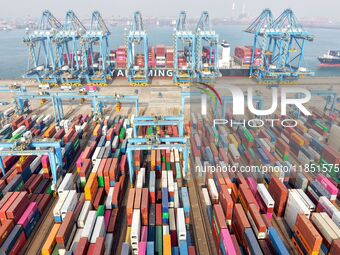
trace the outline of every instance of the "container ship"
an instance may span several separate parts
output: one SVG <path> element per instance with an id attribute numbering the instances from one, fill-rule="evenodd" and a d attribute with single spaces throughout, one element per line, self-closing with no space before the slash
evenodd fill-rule
<path id="1" fill-rule="evenodd" d="M 318 56 L 318 60 L 320 61 L 320 66 L 323 67 L 340 67 L 340 51 L 338 50 L 329 50 L 327 53 L 319 57 Z"/>
<path id="2" fill-rule="evenodd" d="M 249 69 L 251 58 L 252 50 L 250 46 L 240 46 L 236 47 L 234 56 L 231 56 L 231 51 L 230 44 L 226 42 L 222 42 L 219 46 L 218 51 L 218 64 L 221 77 L 249 77 Z M 171 79 L 173 77 L 174 59 L 174 51 L 172 46 L 157 45 L 156 47 L 149 47 L 148 52 L 149 76 L 157 78 L 167 78 Z M 113 78 L 124 78 L 126 75 L 127 53 L 126 47 L 122 46 L 115 50 L 110 50 L 110 63 L 117 68 L 112 73 Z M 181 52 L 179 52 L 178 62 L 179 68 L 185 68 L 188 64 L 186 58 L 186 48 Z M 135 66 L 144 67 L 144 54 L 137 54 L 135 61 Z M 210 56 L 208 49 L 203 49 L 203 56 Z M 259 54 L 258 50 L 255 54 Z"/>

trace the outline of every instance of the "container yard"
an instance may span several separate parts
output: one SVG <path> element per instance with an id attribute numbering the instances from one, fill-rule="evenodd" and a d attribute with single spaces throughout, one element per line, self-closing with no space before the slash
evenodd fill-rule
<path id="1" fill-rule="evenodd" d="M 133 95 L 130 87 L 116 88 L 114 97 L 110 88 L 102 88 L 89 93 L 63 92 L 56 88 L 43 95 L 38 88 L 27 87 L 24 93 L 11 90 L 5 93 L 16 99 L 16 104 L 11 103 L 11 99 L 1 96 L 10 105 L 2 105 L 0 153 L 2 169 L 0 211 L 0 249 L 2 254 L 339 254 L 340 218 L 338 197 L 338 169 L 340 158 L 338 144 L 340 115 L 336 104 L 333 110 L 324 96 L 315 96 L 306 106 L 313 115 L 305 116 L 288 107 L 287 116 L 281 116 L 279 108 L 271 117 L 278 119 L 296 119 L 296 127 L 284 127 L 277 121 L 274 125 L 256 126 L 247 124 L 233 126 L 212 124 L 217 113 L 210 98 L 206 116 L 198 110 L 197 95 L 204 93 L 194 89 L 167 86 L 162 88 L 144 88 Z M 256 89 L 264 107 L 269 106 L 271 89 L 257 85 Z M 223 118 L 230 120 L 236 117 L 232 115 L 231 104 L 226 104 Z M 224 84 L 220 83 L 214 87 L 223 99 L 229 97 L 222 94 Z M 247 107 L 244 118 L 248 120 L 257 118 Z M 276 166 L 280 170 L 263 172 L 265 166 Z M 311 95 L 320 95 L 321 91 L 310 85 Z M 318 108 L 314 105 L 325 105 L 325 109 Z M 252 171 L 240 171 L 248 166 Z"/>
<path id="2" fill-rule="evenodd" d="M 23 41 L 29 52 L 28 66 L 22 77 L 27 80 L 16 83 L 0 81 L 0 255 L 32 254 L 51 255 L 221 255 L 336 255 L 340 254 L 340 205 L 338 196 L 340 180 L 340 133 L 339 78 L 312 78 L 313 73 L 304 66 L 304 51 L 315 37 L 304 29 L 291 9 L 287 9 L 275 18 L 270 9 L 266 9 L 243 30 L 253 38 L 243 45 L 231 45 L 215 32 L 209 12 L 203 11 L 199 17 L 189 17 L 185 11 L 179 12 L 168 44 L 153 44 L 149 42 L 148 29 L 140 11 L 135 11 L 126 24 L 123 35 L 125 44 L 114 48 L 109 47 L 110 32 L 100 12 L 94 11 L 85 26 L 73 10 L 68 11 L 61 22 L 48 10 L 43 12 L 37 27 L 27 29 Z"/>

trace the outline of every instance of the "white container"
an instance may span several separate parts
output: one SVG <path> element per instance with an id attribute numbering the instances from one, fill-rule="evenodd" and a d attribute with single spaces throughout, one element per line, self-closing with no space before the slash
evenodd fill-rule
<path id="1" fill-rule="evenodd" d="M 93 154 L 91 159 L 93 164 L 95 164 L 99 153 L 101 148 L 102 147 L 96 147 L 96 148 Z"/>
<path id="2" fill-rule="evenodd" d="M 114 191 L 114 187 L 110 187 L 109 190 L 105 203 L 105 208 L 111 210 L 112 208 L 112 199 Z"/>
<path id="3" fill-rule="evenodd" d="M 61 183 L 58 188 L 58 194 L 60 195 L 66 190 L 71 190 L 73 187 L 73 177 L 72 173 L 67 173 L 63 179 Z"/>
<path id="4" fill-rule="evenodd" d="M 86 237 L 89 242 L 95 225 L 96 219 L 96 211 L 91 210 L 90 212 L 89 210 L 86 220 L 82 233 L 81 232 L 81 237 Z"/>
<path id="5" fill-rule="evenodd" d="M 176 230 L 176 224 L 174 210 L 173 208 L 169 208 L 169 222 L 170 230 Z"/>
<path id="6" fill-rule="evenodd" d="M 67 212 L 74 211 L 78 202 L 78 196 L 76 191 L 74 190 L 70 190 L 60 211 L 61 211 L 61 216 L 63 221 L 65 217 Z"/>
<path id="7" fill-rule="evenodd" d="M 98 216 L 96 220 L 95 226 L 94 227 L 93 232 L 91 236 L 90 243 L 96 243 L 97 238 L 100 237 L 105 237 L 105 225 L 104 216 Z"/>
<path id="8" fill-rule="evenodd" d="M 230 143 L 229 146 L 229 150 L 231 153 L 232 157 L 236 160 L 238 160 L 240 157 L 240 155 L 234 144 Z"/>
<path id="9" fill-rule="evenodd" d="M 145 168 L 141 168 L 139 172 L 138 173 L 136 183 L 136 188 L 142 188 L 144 187 L 145 179 Z"/>
<path id="10" fill-rule="evenodd" d="M 177 208 L 176 212 L 177 228 L 177 237 L 179 241 L 185 241 L 186 239 L 186 232 L 185 221 L 184 212 L 183 208 Z"/>
<path id="11" fill-rule="evenodd" d="M 291 230 L 293 230 L 297 217 L 298 214 L 304 214 L 308 219 L 310 216 L 310 211 L 309 209 L 302 200 L 298 193 L 294 190 L 292 189 L 288 189 L 289 193 L 285 211 L 284 218 Z"/>
<path id="12" fill-rule="evenodd" d="M 71 247 L 70 250 L 71 251 L 74 253 L 76 249 L 80 239 L 81 235 L 82 229 L 77 229 L 74 237 L 72 241 Z"/>
<path id="13" fill-rule="evenodd" d="M 176 181 L 174 184 L 174 208 L 178 208 L 180 206 L 179 201 L 179 199 L 178 186 Z"/>
<path id="14" fill-rule="evenodd" d="M 168 180 L 167 177 L 168 179 L 167 171 L 162 171 L 161 178 L 161 188 L 167 188 L 168 184 Z"/>
<path id="15" fill-rule="evenodd" d="M 324 208 L 324 210 L 334 222 L 339 228 L 340 226 L 340 213 L 336 207 L 330 201 L 327 197 L 323 196 L 321 196 L 318 201 L 320 205 Z"/>
<path id="16" fill-rule="evenodd" d="M 316 227 L 317 229 L 320 233 L 324 237 L 328 244 L 331 244 L 333 240 L 339 239 L 340 237 L 340 230 L 330 218 L 327 213 L 323 212 L 321 213 L 313 213 L 311 217 L 311 220 Z"/>
<path id="17" fill-rule="evenodd" d="M 112 142 L 112 149 L 117 149 L 118 147 L 119 141 L 119 137 L 117 136 L 115 136 Z"/>
<path id="18" fill-rule="evenodd" d="M 105 248 L 104 255 L 111 255 L 112 248 L 113 238 L 113 234 L 111 233 L 107 233 L 105 237 Z"/>
<path id="19" fill-rule="evenodd" d="M 219 195 L 214 181 L 213 179 L 208 179 L 208 189 L 210 196 L 212 200 L 217 200 L 219 199 Z"/>
<path id="20" fill-rule="evenodd" d="M 131 229 L 130 241 L 133 251 L 137 251 L 137 255 L 138 253 L 138 244 L 140 240 L 141 218 L 140 220 L 140 216 L 141 217 L 139 209 L 135 209 L 133 212 L 132 222 Z"/>
<path id="21" fill-rule="evenodd" d="M 267 208 L 274 208 L 275 202 L 270 194 L 264 184 L 260 183 L 258 184 L 257 185 L 257 190 L 259 193 L 259 194 L 261 197 Z"/>
<path id="22" fill-rule="evenodd" d="M 92 172 L 97 172 L 99 168 L 101 161 L 101 159 L 97 159 L 95 163 L 94 162 L 93 167 L 91 171 Z"/>
<path id="23" fill-rule="evenodd" d="M 53 214 L 54 216 L 55 222 L 62 222 L 61 211 L 61 209 L 68 195 L 69 191 L 64 191 L 59 197 L 57 202 L 53 210 Z"/>
<path id="24" fill-rule="evenodd" d="M 85 201 L 82 208 L 78 218 L 77 220 L 77 224 L 78 228 L 84 228 L 85 224 L 88 214 L 92 208 L 92 205 L 91 201 Z"/>

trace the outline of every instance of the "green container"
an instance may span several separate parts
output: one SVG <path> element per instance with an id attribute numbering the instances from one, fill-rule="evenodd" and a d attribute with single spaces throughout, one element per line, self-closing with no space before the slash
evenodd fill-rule
<path id="1" fill-rule="evenodd" d="M 162 219 L 169 219 L 169 214 L 167 213 L 162 213 Z"/>
<path id="2" fill-rule="evenodd" d="M 255 160 L 257 157 L 253 149 L 251 148 L 248 149 L 248 150 L 252 158 Z"/>
<path id="3" fill-rule="evenodd" d="M 119 135 L 119 139 L 122 140 L 125 138 L 125 134 L 126 132 L 125 128 L 121 128 Z"/>
<path id="4" fill-rule="evenodd" d="M 100 187 L 104 187 L 104 178 L 105 177 L 101 176 L 99 177 L 98 178 L 98 186 Z"/>
<path id="5" fill-rule="evenodd" d="M 121 150 L 120 149 L 116 149 L 114 156 L 114 158 L 118 158 L 118 162 L 121 158 Z"/>
<path id="6" fill-rule="evenodd" d="M 51 189 L 51 185 L 49 185 L 45 192 L 47 194 L 52 195 L 53 194 L 53 190 Z"/>
<path id="7" fill-rule="evenodd" d="M 247 141 L 252 142 L 254 142 L 254 138 L 251 133 L 250 133 L 248 129 L 244 128 L 243 131 L 243 133 L 245 137 L 247 140 Z"/>
<path id="8" fill-rule="evenodd" d="M 171 170 L 171 166 L 170 162 L 166 162 L 166 170 Z"/>
<path id="9" fill-rule="evenodd" d="M 163 254 L 163 244 L 162 246 L 163 239 L 162 226 L 156 226 L 156 238 L 155 243 L 156 241 L 155 248 L 155 254 L 161 254 L 159 255 Z"/>
<path id="10" fill-rule="evenodd" d="M 104 216 L 105 208 L 105 206 L 103 205 L 99 205 L 99 206 L 97 210 L 96 216 L 98 217 L 99 216 Z"/>
<path id="11" fill-rule="evenodd" d="M 14 191 L 21 191 L 22 187 L 23 187 L 24 183 L 25 182 L 21 181 Z"/>
<path id="12" fill-rule="evenodd" d="M 181 179 L 182 178 L 182 174 L 181 170 L 180 163 L 177 162 L 175 165 L 176 169 L 176 179 Z"/>
<path id="13" fill-rule="evenodd" d="M 275 149 L 276 153 L 280 156 L 280 159 L 281 157 L 283 161 L 288 161 L 289 159 L 288 155 L 284 155 L 277 149 Z"/>
<path id="14" fill-rule="evenodd" d="M 321 129 L 322 129 L 323 132 L 329 132 L 329 128 L 323 124 L 318 120 L 316 120 L 314 121 L 314 125 L 315 125 Z"/>
<path id="15" fill-rule="evenodd" d="M 59 250 L 57 246 L 58 245 L 56 245 L 53 250 L 52 255 L 59 255 Z"/>
<path id="16" fill-rule="evenodd" d="M 153 128 L 152 127 L 148 127 L 147 130 L 147 135 L 153 135 Z"/>

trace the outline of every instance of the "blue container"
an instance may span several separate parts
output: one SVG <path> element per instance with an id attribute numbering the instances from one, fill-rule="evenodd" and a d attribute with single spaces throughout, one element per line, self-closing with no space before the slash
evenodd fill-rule
<path id="1" fill-rule="evenodd" d="M 179 250 L 179 248 L 177 247 L 172 247 L 172 251 L 171 254 L 174 255 L 180 255 Z"/>
<path id="2" fill-rule="evenodd" d="M 15 225 L 11 232 L 10 232 L 9 236 L 8 236 L 3 244 L 0 249 L 0 254 L 9 254 L 13 247 L 23 230 L 21 226 L 19 225 Z"/>
<path id="3" fill-rule="evenodd" d="M 300 248 L 303 253 L 303 254 L 307 255 L 308 254 L 305 248 L 301 242 L 300 240 L 295 233 L 294 231 L 292 234 L 294 238 L 296 241 L 296 242 Z"/>
<path id="4" fill-rule="evenodd" d="M 276 253 L 276 254 L 281 255 L 289 255 L 289 253 L 283 242 L 277 232 L 275 228 L 271 227 L 268 228 L 269 238 Z"/>
<path id="5" fill-rule="evenodd" d="M 156 230 L 155 226 L 149 226 L 148 229 L 148 236 L 147 241 L 150 242 L 155 242 Z"/>
<path id="6" fill-rule="evenodd" d="M 130 253 L 130 247 L 128 243 L 124 243 L 122 244 L 121 255 L 129 255 Z"/>
<path id="7" fill-rule="evenodd" d="M 40 216 L 40 214 L 38 210 L 36 210 L 26 227 L 25 229 L 24 227 L 24 231 L 27 239 L 28 238 L 29 238 L 33 231 L 36 225 L 39 220 Z"/>
<path id="8" fill-rule="evenodd" d="M 210 164 L 214 164 L 214 160 L 212 152 L 210 148 L 211 147 L 206 147 L 205 150 L 205 160 L 209 161 Z"/>
<path id="9" fill-rule="evenodd" d="M 320 154 L 321 154 L 324 148 L 324 145 L 317 141 L 316 139 L 312 138 L 310 142 L 310 146 L 316 151 Z"/>
<path id="10" fill-rule="evenodd" d="M 189 198 L 188 191 L 187 187 L 182 187 L 181 190 L 181 196 L 182 204 L 184 212 L 186 218 L 189 218 L 190 216 L 190 202 Z"/>
<path id="11" fill-rule="evenodd" d="M 148 240 L 147 245 L 147 255 L 154 255 L 154 242 L 149 242 Z"/>
<path id="12" fill-rule="evenodd" d="M 121 153 L 124 154 L 126 153 L 127 141 L 127 139 L 123 140 L 123 141 L 121 145 Z"/>
<path id="13" fill-rule="evenodd" d="M 179 244 L 180 255 L 188 255 L 188 249 L 187 242 L 185 241 L 180 241 Z"/>
<path id="14" fill-rule="evenodd" d="M 257 148 L 257 153 L 258 151 L 257 155 L 258 154 L 260 159 L 262 163 L 266 165 L 270 164 L 270 162 L 268 158 L 264 152 L 262 148 Z"/>
<path id="15" fill-rule="evenodd" d="M 97 145 L 99 147 L 103 147 L 105 145 L 106 141 L 106 136 L 101 136 L 101 137 Z"/>
<path id="16" fill-rule="evenodd" d="M 263 255 L 262 251 L 256 238 L 251 228 L 246 228 L 244 232 L 245 236 L 245 239 L 247 243 L 248 248 L 250 251 L 251 255 Z"/>

